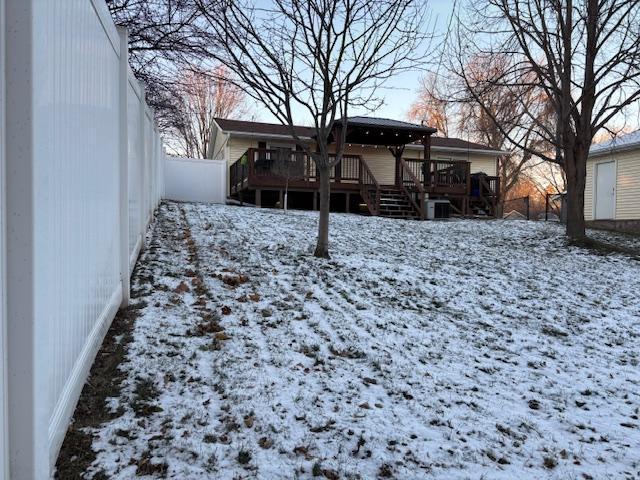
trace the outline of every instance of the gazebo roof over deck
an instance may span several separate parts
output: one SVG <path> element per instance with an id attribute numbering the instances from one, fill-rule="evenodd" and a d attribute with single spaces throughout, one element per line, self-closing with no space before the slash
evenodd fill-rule
<path id="1" fill-rule="evenodd" d="M 358 116 L 347 118 L 346 123 L 347 134 L 346 135 L 346 142 L 349 143 L 373 145 L 400 146 L 422 141 L 424 139 L 438 131 L 434 128 L 412 123 L 390 119 Z M 342 126 L 342 120 L 336 120 L 336 126 Z"/>

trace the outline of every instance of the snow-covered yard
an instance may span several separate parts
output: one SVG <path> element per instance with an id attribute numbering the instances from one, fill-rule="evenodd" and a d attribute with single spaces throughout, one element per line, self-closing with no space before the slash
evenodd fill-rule
<path id="1" fill-rule="evenodd" d="M 114 342 L 128 342 L 120 370 L 124 382 L 117 396 L 108 400 L 109 418 L 83 431 L 91 435 L 95 456 L 86 477 L 127 479 L 133 477 L 193 479 L 288 478 L 506 479 L 525 478 L 639 478 L 640 469 L 640 262 L 621 255 L 605 256 L 565 246 L 559 226 L 538 223 L 487 221 L 416 222 L 333 214 L 331 261 L 311 257 L 316 227 L 316 213 L 170 203 L 162 205 L 149 245 L 138 265 L 134 281 L 135 318 L 130 335 L 117 335 Z"/>

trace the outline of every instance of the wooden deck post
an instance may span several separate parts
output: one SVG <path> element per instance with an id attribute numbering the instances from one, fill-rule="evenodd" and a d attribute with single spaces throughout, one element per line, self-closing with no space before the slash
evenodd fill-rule
<path id="1" fill-rule="evenodd" d="M 281 209 L 284 209 L 283 195 L 283 191 L 281 188 L 279 191 L 279 204 Z"/>
<path id="2" fill-rule="evenodd" d="M 430 161 L 431 159 L 430 155 L 431 151 L 431 135 L 426 135 L 428 136 L 423 137 L 422 141 L 424 152 L 423 175 L 423 184 L 426 188 L 426 186 L 431 183 L 430 175 L 431 167 Z M 435 169 L 437 171 L 437 165 Z"/>
<path id="3" fill-rule="evenodd" d="M 313 196 L 313 210 L 316 211 L 318 210 L 317 192 L 314 191 L 312 194 Z"/>
<path id="4" fill-rule="evenodd" d="M 261 208 L 261 195 L 262 191 L 259 189 L 257 189 L 255 193 L 255 203 L 258 208 Z"/>
<path id="5" fill-rule="evenodd" d="M 346 195 L 346 210 L 345 208 L 346 213 L 350 213 L 350 202 L 351 194 L 347 192 Z"/>

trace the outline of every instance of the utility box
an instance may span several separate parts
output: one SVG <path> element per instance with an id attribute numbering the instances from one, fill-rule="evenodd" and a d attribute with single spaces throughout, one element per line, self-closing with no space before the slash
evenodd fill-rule
<path id="1" fill-rule="evenodd" d="M 429 220 L 449 218 L 450 216 L 450 201 L 441 199 L 425 199 L 425 205 L 426 219 Z"/>

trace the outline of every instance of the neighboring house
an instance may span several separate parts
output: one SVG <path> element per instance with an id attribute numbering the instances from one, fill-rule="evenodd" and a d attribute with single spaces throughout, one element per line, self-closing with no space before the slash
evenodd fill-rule
<path id="1" fill-rule="evenodd" d="M 587 166 L 587 173 L 585 191 L 585 218 L 591 226 L 640 232 L 640 130 L 608 141 L 593 145 L 590 150 Z"/>
<path id="2" fill-rule="evenodd" d="M 400 217 L 426 217 L 423 199 L 448 199 L 455 214 L 482 213 L 494 215 L 499 191 L 499 180 L 496 176 L 498 157 L 504 153 L 479 144 L 455 138 L 431 137 L 436 129 L 402 121 L 365 117 L 352 117 L 346 121 L 347 135 L 343 160 L 332 174 L 332 209 L 354 211 L 359 208 L 368 210 L 370 214 Z M 213 158 L 226 160 L 230 169 L 228 194 L 232 197 L 262 205 L 274 206 L 281 201 L 284 182 L 273 175 L 273 162 L 282 152 L 300 165 L 304 175 L 289 182 L 292 201 L 302 208 L 315 208 L 317 204 L 317 179 L 313 162 L 296 146 L 288 126 L 217 118 L 211 148 Z M 300 139 L 315 151 L 314 129 L 298 126 L 295 131 Z M 337 121 L 335 129 L 346 128 Z"/>

